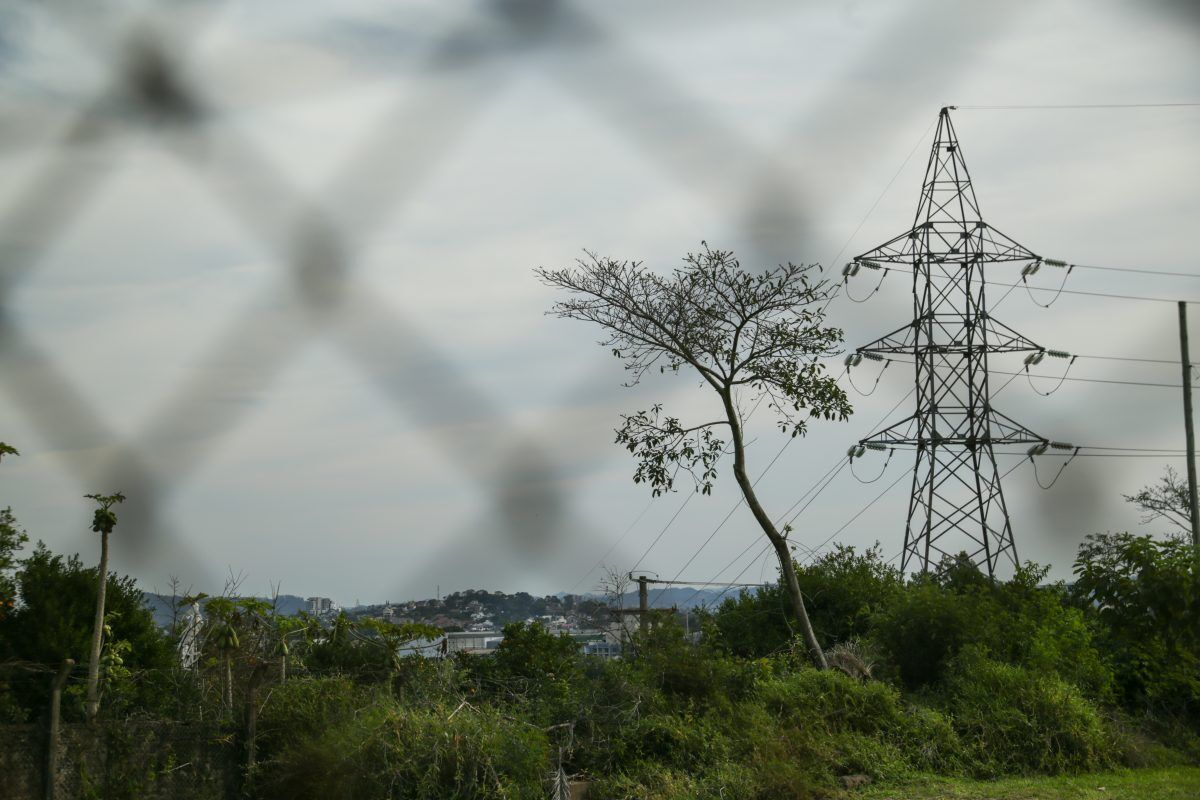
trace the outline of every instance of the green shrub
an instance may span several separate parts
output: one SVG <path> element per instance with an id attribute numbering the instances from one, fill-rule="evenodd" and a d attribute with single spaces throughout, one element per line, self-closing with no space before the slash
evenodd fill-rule
<path id="1" fill-rule="evenodd" d="M 1069 605 L 1065 589 L 1061 585 L 1041 586 L 1047 570 L 1030 564 L 1022 568 L 1008 581 L 992 583 L 967 561 L 951 559 L 937 577 L 919 578 L 895 596 L 892 605 L 875 619 L 870 638 L 881 649 L 894 673 L 910 690 L 932 685 L 942 678 L 950 661 L 968 645 L 985 649 L 992 658 L 1043 674 L 1057 676 L 1083 689 L 1091 697 L 1106 701 L 1112 694 L 1112 672 L 1102 660 L 1082 611 Z"/>
<path id="2" fill-rule="evenodd" d="M 494 710 L 463 705 L 457 707 L 437 706 L 419 709 L 399 707 L 385 695 L 378 695 L 374 704 L 353 714 L 339 713 L 327 728 L 315 735 L 290 736 L 262 765 L 257 776 L 257 795 L 261 798 L 321 798 L 325 800 L 386 798 L 400 800 L 439 800 L 443 798 L 505 798 L 512 800 L 543 798 L 551 761 L 545 733 L 523 722 L 506 719 Z"/>
<path id="3" fill-rule="evenodd" d="M 375 703 L 377 692 L 362 687 L 346 676 L 294 679 L 272 687 L 260 712 L 257 724 L 259 744 L 264 753 L 287 746 L 290 741 L 318 739 L 327 728 L 345 723 Z"/>
<path id="4" fill-rule="evenodd" d="M 933 683 L 941 678 L 947 663 L 970 639 L 970 629 L 979 622 L 973 616 L 976 611 L 975 605 L 932 581 L 917 581 L 907 587 L 897 598 L 895 603 L 878 617 L 870 636 L 887 658 L 888 664 L 907 688 L 916 689 Z"/>
<path id="5" fill-rule="evenodd" d="M 891 604 L 904 585 L 899 572 L 881 559 L 878 546 L 859 552 L 853 547 L 838 545 L 809 565 L 796 564 L 797 578 L 805 597 L 807 610 L 815 633 L 824 648 L 865 635 L 870 629 L 873 617 Z M 712 614 L 705 634 L 729 654 L 750 658 L 766 657 L 785 649 L 797 632 L 790 622 L 789 600 L 779 584 L 760 588 L 752 594 L 743 590 L 737 597 L 727 598 Z"/>
<path id="6" fill-rule="evenodd" d="M 1119 533 L 1088 536 L 1075 563 L 1076 582 L 1071 592 L 1075 600 L 1096 624 L 1103 649 L 1113 667 L 1121 696 L 1130 710 L 1160 718 L 1179 717 L 1190 721 L 1194 730 L 1200 727 L 1200 583 L 1193 574 L 1192 544 L 1181 537 L 1157 540 L 1150 537 Z"/>
<path id="7" fill-rule="evenodd" d="M 701 770 L 728 757 L 730 750 L 729 742 L 723 732 L 709 720 L 688 714 L 652 714 L 640 718 L 625 730 L 635 760 L 646 760 L 681 769 Z"/>
<path id="8" fill-rule="evenodd" d="M 962 750 L 948 720 L 933 709 L 916 709 L 907 707 L 896 688 L 877 682 L 862 683 L 837 671 L 819 671 L 807 668 L 763 683 L 758 693 L 768 712 L 781 723 L 795 746 L 805 750 L 809 759 L 821 764 L 834 775 L 861 772 L 877 777 L 898 777 L 917 770 L 957 771 Z"/>
<path id="9" fill-rule="evenodd" d="M 719 650 L 694 645 L 685 638 L 683 628 L 675 622 L 665 622 L 650 632 L 636 636 L 633 649 L 636 655 L 633 664 L 639 680 L 661 691 L 670 701 L 723 706 L 749 695 L 758 680 L 770 672 L 770 662 L 730 657 Z"/>
<path id="10" fill-rule="evenodd" d="M 974 772 L 985 775 L 1041 773 L 1050 774 L 1102 769 L 1115 763 L 1114 742 L 1096 706 L 1086 699 L 1078 688 L 1054 676 L 1034 672 L 990 659 L 979 648 L 967 648 L 951 662 L 941 688 L 946 706 L 969 757 Z"/>

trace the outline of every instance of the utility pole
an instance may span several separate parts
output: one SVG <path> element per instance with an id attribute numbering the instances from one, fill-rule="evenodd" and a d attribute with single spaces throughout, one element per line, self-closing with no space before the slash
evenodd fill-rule
<path id="1" fill-rule="evenodd" d="M 1191 383 L 1191 370 L 1188 341 L 1186 302 L 1180 301 L 1178 305 L 1184 411 L 1187 457 L 1188 497 L 1193 549 L 1198 566 L 1197 573 L 1200 574 L 1200 516 L 1197 509 L 1197 476 L 1195 458 L 1195 443 L 1193 417 Z"/>
<path id="2" fill-rule="evenodd" d="M 648 579 L 646 575 L 642 575 L 637 578 L 638 583 L 639 621 L 640 630 L 644 633 L 648 630 L 649 626 L 648 583 Z"/>
<path id="3" fill-rule="evenodd" d="M 640 631 L 644 633 L 650 629 L 650 615 L 648 591 L 648 583 L 658 582 L 645 575 L 640 575 L 635 578 L 630 571 L 629 578 L 638 582 L 638 610 L 621 610 L 617 612 L 623 616 L 634 615 L 638 617 Z"/>

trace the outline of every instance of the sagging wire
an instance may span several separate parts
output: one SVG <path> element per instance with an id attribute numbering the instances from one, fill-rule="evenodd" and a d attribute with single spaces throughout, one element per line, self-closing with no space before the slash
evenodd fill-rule
<path id="1" fill-rule="evenodd" d="M 1058 350 L 1040 350 L 1029 355 L 1024 360 L 1024 373 L 1031 389 L 1043 397 L 1047 397 L 1059 390 L 1068 378 L 1069 371 L 1079 356 Z M 1054 388 L 1044 392 L 1040 390 L 1034 385 L 1030 371 L 1030 366 L 1039 364 L 1048 355 L 1055 358 L 1069 359 L 1067 366 Z"/>
<path id="2" fill-rule="evenodd" d="M 875 442 L 870 442 L 852 446 L 847 452 L 851 473 L 860 484 L 868 485 L 878 481 L 886 471 L 895 452 L 895 448 L 888 448 L 883 444 Z M 878 451 L 882 451 L 886 449 L 888 453 L 882 468 L 878 474 L 873 478 L 865 480 L 858 476 L 853 466 L 854 459 L 862 457 L 867 449 Z"/>
<path id="3" fill-rule="evenodd" d="M 1027 452 L 1027 456 L 1033 465 L 1036 482 L 1042 490 L 1049 490 L 1056 484 L 1066 468 L 1079 454 L 1082 447 L 1063 442 L 1051 441 L 1033 445 Z M 1043 484 L 1038 471 L 1035 457 L 1046 453 L 1048 449 L 1063 450 L 1071 450 L 1071 454 L 1062 464 L 1049 484 Z"/>
<path id="4" fill-rule="evenodd" d="M 874 394 L 878 387 L 883 374 L 893 360 L 874 353 L 855 353 L 847 356 L 845 360 L 847 380 L 857 393 L 864 397 L 868 397 Z M 864 358 L 874 361 L 883 362 L 883 366 L 877 375 L 869 392 L 864 392 L 854 382 L 851 376 L 851 368 L 861 363 Z"/>
<path id="5" fill-rule="evenodd" d="M 846 264 L 842 272 L 843 278 L 842 285 L 845 289 L 845 296 L 853 302 L 859 304 L 867 302 L 879 291 L 890 270 L 882 267 L 878 263 L 871 261 L 854 261 Z M 867 295 L 860 299 L 854 297 L 849 291 L 848 284 L 849 278 L 857 275 L 862 265 L 881 272 L 880 278 L 873 290 Z"/>
<path id="6" fill-rule="evenodd" d="M 1021 273 L 1021 282 L 1024 286 L 1032 302 L 1043 308 L 1048 309 L 1057 301 L 1064 291 L 1066 282 L 1076 265 L 1057 259 L 1040 259 L 1024 266 Z M 1028 282 L 1028 277 L 1038 272 L 1042 264 L 1066 269 L 1063 279 L 1054 296 L 1049 302 L 1044 304 L 1037 300 L 1032 293 L 1032 289 Z"/>

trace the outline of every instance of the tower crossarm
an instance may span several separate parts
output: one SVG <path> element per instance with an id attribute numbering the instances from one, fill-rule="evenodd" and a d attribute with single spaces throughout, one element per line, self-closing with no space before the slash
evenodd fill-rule
<path id="1" fill-rule="evenodd" d="M 878 354 L 915 354 L 915 335 L 916 321 L 907 325 L 856 349 L 856 353 L 865 354 L 873 353 Z"/>
<path id="2" fill-rule="evenodd" d="M 952 315 L 945 319 L 939 319 L 934 315 L 927 315 L 925 330 L 936 330 L 943 335 L 938 342 L 919 342 L 917 332 L 922 326 L 922 319 L 916 320 L 856 349 L 858 354 L 905 354 L 915 358 L 925 354 L 949 354 L 994 353 L 1044 351 L 1044 347 L 989 316 L 980 316 L 973 321 L 974 328 L 983 328 L 983 336 L 967 336 L 962 317 Z"/>
<path id="3" fill-rule="evenodd" d="M 932 446 L 974 449 L 978 447 L 997 445 L 1030 445 L 1049 444 L 1050 440 L 1026 428 L 1005 415 L 995 411 L 988 412 L 986 426 L 972 425 L 973 416 L 967 408 L 940 410 L 940 427 L 931 429 L 921 424 L 921 413 L 913 414 L 860 440 L 858 444 L 866 448 L 877 449 L 899 447 L 921 449 Z"/>
<path id="4" fill-rule="evenodd" d="M 989 352 L 1011 352 L 1044 351 L 1045 348 L 987 314 L 981 318 L 981 324 L 986 328 L 986 347 Z"/>
<path id="5" fill-rule="evenodd" d="M 884 243 L 854 257 L 850 263 L 869 267 L 886 263 L 920 266 L 924 263 L 955 265 L 964 268 L 975 264 L 1020 261 L 1039 263 L 1044 259 L 983 220 L 959 221 L 943 221 L 924 222 Z"/>

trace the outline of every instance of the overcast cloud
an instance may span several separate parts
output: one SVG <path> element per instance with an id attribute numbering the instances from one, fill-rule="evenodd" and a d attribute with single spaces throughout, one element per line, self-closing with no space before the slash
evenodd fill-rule
<path id="1" fill-rule="evenodd" d="M 212 592 L 231 568 L 250 590 L 329 595 L 344 603 L 410 599 L 468 587 L 545 592 L 592 588 L 601 556 L 639 519 L 606 562 L 630 569 L 687 498 L 684 492 L 655 500 L 630 480 L 634 464 L 611 440 L 618 416 L 660 399 L 674 412 L 703 411 L 711 399 L 681 376 L 623 390 L 621 369 L 585 326 L 543 316 L 556 296 L 532 277 L 533 267 L 567 265 L 585 249 L 669 270 L 704 239 L 759 269 L 785 260 L 839 265 L 910 226 L 938 108 L 950 104 L 985 219 L 1037 253 L 1077 263 L 1200 273 L 1192 240 L 1200 209 L 1200 108 L 982 110 L 968 106 L 1200 102 L 1200 26 L 1188 3 L 1057 2 L 653 3 L 528 0 L 472 4 L 352 2 L 38 4 L 0 13 L 0 437 L 22 451 L 0 467 L 0 500 L 54 550 L 95 554 L 86 492 L 126 491 L 112 565 L 162 590 L 170 577 Z M 1065 575 L 1086 533 L 1137 527 L 1137 514 L 1119 496 L 1155 479 L 1168 460 L 1079 458 L 1044 492 L 1027 464 L 1004 483 L 1020 554 Z M 1074 382 L 1043 398 L 1019 377 L 995 399 L 999 409 L 1046 436 L 1079 444 L 1175 449 L 1183 446 L 1178 389 Z M 1174 305 L 1064 294 L 1047 310 L 1016 289 L 995 308 L 996 317 L 1041 344 L 1077 354 L 1177 358 Z M 912 374 L 893 366 L 846 424 L 822 424 L 789 446 L 760 484 L 767 507 L 781 513 L 905 396 Z M 798 520 L 793 538 L 806 548 L 821 544 L 910 466 L 903 451 L 871 486 L 844 471 Z M 728 477 L 710 497 L 694 497 L 640 567 L 673 577 L 737 500 Z M 913 315 L 908 284 L 892 275 L 867 304 L 837 300 L 828 311 L 852 348 L 904 324 Z M 770 563 L 737 557 L 758 535 L 748 514 L 736 512 L 682 576 L 694 580 L 772 578 Z M 1075 270 L 1067 289 L 1200 300 L 1200 280 Z M 898 553 L 904 529 L 906 479 L 834 539 Z M 1175 366 L 1080 359 L 1071 376 L 1178 385 Z M 752 471 L 762 470 L 784 443 L 764 415 L 756 417 Z M 1011 284 L 1020 268 L 998 265 L 988 278 Z M 1020 369 L 1019 355 L 993 360 L 996 371 Z M 883 462 L 869 457 L 855 467 L 871 479 Z M 1034 283 L 1055 286 L 1062 274 L 1044 268 Z M 866 364 L 853 377 L 865 389 L 876 377 Z M 861 299 L 875 284 L 862 276 L 850 288 Z M 1039 475 L 1046 484 L 1061 462 L 1044 460 Z"/>

